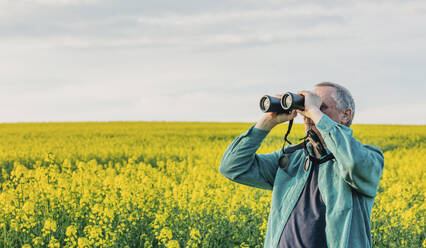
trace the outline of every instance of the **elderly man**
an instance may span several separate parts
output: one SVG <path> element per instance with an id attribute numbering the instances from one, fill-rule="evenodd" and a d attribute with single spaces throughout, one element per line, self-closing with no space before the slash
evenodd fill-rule
<path id="1" fill-rule="evenodd" d="M 228 147 L 222 159 L 219 169 L 221 174 L 233 181 L 255 187 L 272 190 L 272 200 L 264 246 L 269 248 L 274 247 L 363 247 L 371 247 L 370 216 L 384 164 L 383 153 L 376 147 L 361 144 L 352 135 L 351 125 L 355 110 L 353 98 L 346 88 L 334 83 L 325 82 L 316 85 L 313 92 L 307 91 L 297 92 L 305 97 L 304 111 L 297 110 L 304 118 L 306 132 L 313 130 L 321 142 L 311 141 L 287 147 L 269 154 L 255 154 L 258 148 L 271 129 L 278 124 L 293 119 L 298 113 L 285 114 L 267 113 L 252 127 L 233 141 Z M 288 156 L 288 167 L 279 167 L 279 160 L 283 155 Z"/>

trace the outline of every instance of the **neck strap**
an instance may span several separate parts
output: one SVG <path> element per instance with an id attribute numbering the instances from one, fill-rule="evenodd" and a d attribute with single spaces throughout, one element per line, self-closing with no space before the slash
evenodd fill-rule
<path id="1" fill-rule="evenodd" d="M 286 133 L 284 137 L 283 149 L 282 147 L 283 151 L 287 141 L 291 146 L 292 143 L 287 139 L 289 138 L 287 138 L 290 133 L 293 123 L 293 119 L 289 121 L 288 128 Z"/>
<path id="2" fill-rule="evenodd" d="M 307 139 L 305 139 L 303 143 L 304 145 L 304 151 L 306 156 L 309 157 L 309 161 L 310 160 L 315 164 L 321 164 L 330 160 L 336 157 L 331 153 L 327 154 L 324 158 L 320 159 L 319 159 L 315 157 L 310 155 L 307 149 Z"/>

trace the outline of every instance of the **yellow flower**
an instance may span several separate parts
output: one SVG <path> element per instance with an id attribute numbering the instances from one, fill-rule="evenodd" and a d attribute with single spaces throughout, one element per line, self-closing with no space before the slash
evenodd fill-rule
<path id="1" fill-rule="evenodd" d="M 172 240 L 170 241 L 166 244 L 166 248 L 180 248 L 179 242 L 176 240 Z"/>
<path id="2" fill-rule="evenodd" d="M 66 236 L 70 237 L 72 236 L 76 236 L 77 232 L 77 230 L 75 226 L 73 225 L 71 225 L 67 227 L 66 230 Z"/>
<path id="3" fill-rule="evenodd" d="M 57 228 L 57 226 L 56 221 L 50 218 L 49 218 L 45 220 L 44 226 L 42 230 L 43 234 L 46 235 L 52 232 L 55 232 Z"/>
<path id="4" fill-rule="evenodd" d="M 168 228 L 166 227 L 162 229 L 160 233 L 158 238 L 163 242 L 161 243 L 166 243 L 167 241 L 172 239 L 173 236 L 172 231 Z"/>
<path id="5" fill-rule="evenodd" d="M 88 239 L 84 238 L 78 238 L 78 247 L 81 248 L 85 248 L 90 246 L 90 243 Z"/>
<path id="6" fill-rule="evenodd" d="M 60 245 L 58 241 L 52 236 L 51 236 L 48 246 L 50 248 L 60 248 Z"/>
<path id="7" fill-rule="evenodd" d="M 200 231 L 197 229 L 192 228 L 190 232 L 190 236 L 192 240 L 197 241 L 199 241 L 201 237 Z"/>

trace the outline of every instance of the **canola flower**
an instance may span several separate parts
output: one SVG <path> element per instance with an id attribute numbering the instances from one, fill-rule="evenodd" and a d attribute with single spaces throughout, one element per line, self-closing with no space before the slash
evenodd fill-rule
<path id="1" fill-rule="evenodd" d="M 271 192 L 232 183 L 217 172 L 220 160 L 228 144 L 251 125 L 243 123 L 181 123 L 159 122 L 113 122 L 109 123 L 52 123 L 0 124 L 0 247 L 226 247 L 263 247 L 271 196 Z M 374 145 L 382 149 L 385 157 L 385 168 L 372 214 L 372 234 L 374 247 L 426 247 L 425 234 L 425 196 L 426 126 L 353 125 L 355 135 L 361 142 Z M 272 130 L 257 153 L 268 153 L 280 148 L 286 125 L 282 125 Z M 304 134 L 303 125 L 295 125 L 291 138 L 294 143 Z"/>

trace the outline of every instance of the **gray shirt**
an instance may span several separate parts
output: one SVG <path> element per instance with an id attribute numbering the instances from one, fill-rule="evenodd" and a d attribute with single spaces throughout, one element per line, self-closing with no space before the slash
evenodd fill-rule
<path id="1" fill-rule="evenodd" d="M 303 190 L 294 209 L 293 210 L 285 226 L 278 245 L 279 248 L 291 248 L 314 247 L 322 248 L 327 246 L 325 230 L 326 223 L 325 219 L 326 213 L 326 208 L 319 191 L 318 186 L 319 163 L 315 160 L 311 162 L 311 161 L 307 159 L 305 165 L 313 166 L 312 170 L 305 172 L 310 174 Z"/>

